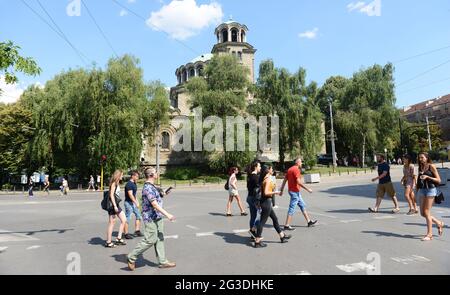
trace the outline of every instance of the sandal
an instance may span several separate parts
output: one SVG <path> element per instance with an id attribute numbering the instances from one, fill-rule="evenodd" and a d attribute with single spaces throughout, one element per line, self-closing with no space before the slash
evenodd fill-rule
<path id="1" fill-rule="evenodd" d="M 112 242 L 108 243 L 105 243 L 104 246 L 106 248 L 114 248 L 117 246 Z"/>
<path id="2" fill-rule="evenodd" d="M 254 243 L 254 247 L 257 248 L 262 248 L 267 247 L 267 244 L 266 244 L 261 241 L 257 243 L 257 242 Z"/>
<path id="3" fill-rule="evenodd" d="M 123 239 L 119 239 L 117 238 L 115 242 L 116 246 L 117 245 L 123 246 L 127 244 L 126 243 Z"/>
<path id="4" fill-rule="evenodd" d="M 231 217 L 234 216 L 230 213 L 227 213 L 226 216 L 227 217 Z"/>
<path id="5" fill-rule="evenodd" d="M 378 213 L 378 210 L 374 210 L 374 209 L 370 207 L 368 208 L 369 212 L 374 213 Z"/>
<path id="6" fill-rule="evenodd" d="M 423 238 L 422 237 L 421 241 L 429 241 L 433 240 L 433 236 L 427 236 Z"/>
<path id="7" fill-rule="evenodd" d="M 247 216 L 249 214 L 245 212 L 243 212 L 242 211 L 241 216 Z"/>
<path id="8" fill-rule="evenodd" d="M 445 225 L 444 222 L 443 223 L 442 221 L 440 226 L 438 226 L 438 230 L 439 236 L 442 236 L 443 232 L 443 229 Z"/>
<path id="9" fill-rule="evenodd" d="M 394 214 L 401 212 L 400 211 L 400 209 L 396 208 L 397 209 L 393 209 L 392 212 Z"/>

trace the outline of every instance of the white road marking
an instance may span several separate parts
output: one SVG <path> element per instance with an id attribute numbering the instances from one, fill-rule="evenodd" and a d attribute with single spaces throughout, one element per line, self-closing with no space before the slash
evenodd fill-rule
<path id="1" fill-rule="evenodd" d="M 0 253 L 4 252 L 7 248 L 8 250 L 8 247 L 0 247 Z"/>
<path id="2" fill-rule="evenodd" d="M 32 246 L 29 247 L 25 249 L 27 250 L 32 250 L 40 248 L 42 246 L 36 245 Z"/>
<path id="3" fill-rule="evenodd" d="M 356 263 L 343 265 L 336 265 L 337 268 L 345 272 L 350 273 L 360 271 L 373 270 L 376 268 L 372 265 L 368 264 L 365 262 L 360 262 Z"/>
<path id="4" fill-rule="evenodd" d="M 320 213 L 309 211 L 308 212 L 308 213 L 319 216 L 328 217 L 328 218 L 337 219 L 337 217 L 330 215 Z"/>
<path id="5" fill-rule="evenodd" d="M 443 211 L 436 211 L 436 213 L 441 214 L 445 214 L 445 212 Z"/>
<path id="6" fill-rule="evenodd" d="M 345 224 L 350 223 L 357 222 L 361 222 L 361 220 L 357 219 L 353 219 L 355 220 L 340 220 L 341 223 L 347 223 Z"/>
<path id="7" fill-rule="evenodd" d="M 296 274 L 297 275 L 310 275 L 312 274 L 307 271 L 302 271 Z"/>
<path id="8" fill-rule="evenodd" d="M 203 237 L 208 236 L 212 236 L 215 234 L 212 232 L 207 232 L 203 233 L 196 233 L 196 237 Z"/>
<path id="9" fill-rule="evenodd" d="M 391 259 L 399 263 L 401 263 L 405 265 L 407 265 L 411 263 L 426 262 L 431 262 L 431 260 L 425 257 L 416 255 L 410 255 L 412 256 L 396 257 L 392 257 Z"/>
<path id="10" fill-rule="evenodd" d="M 375 217 L 373 218 L 379 220 L 390 219 L 394 219 L 397 217 L 391 216 L 377 216 L 379 217 Z"/>
<path id="11" fill-rule="evenodd" d="M 10 231 L 0 229 L 0 243 L 3 242 L 17 242 L 26 241 L 39 240 L 38 238 L 32 237 L 31 236 L 19 233 L 14 233 Z"/>
<path id="12" fill-rule="evenodd" d="M 27 205 L 35 205 L 54 204 L 64 204 L 83 203 L 98 202 L 98 200 L 82 200 L 64 201 L 55 200 L 53 201 L 47 201 L 35 202 L 37 201 L 29 202 L 25 201 L 21 202 L 4 202 L 0 203 L 0 206 L 8 206 Z"/>
<path id="13" fill-rule="evenodd" d="M 173 235 L 171 236 L 166 236 L 163 238 L 168 239 L 177 239 L 180 237 L 177 235 Z"/>
<path id="14" fill-rule="evenodd" d="M 199 230 L 199 228 L 191 225 L 186 225 L 186 227 L 194 230 Z"/>
<path id="15" fill-rule="evenodd" d="M 242 233 L 246 233 L 250 230 L 246 229 L 237 229 L 239 230 L 234 230 L 232 231 L 236 234 Z"/>

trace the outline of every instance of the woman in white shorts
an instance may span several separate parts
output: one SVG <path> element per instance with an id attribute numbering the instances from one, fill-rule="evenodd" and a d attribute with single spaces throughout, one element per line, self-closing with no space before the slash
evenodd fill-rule
<path id="1" fill-rule="evenodd" d="M 227 211 L 226 215 L 227 217 L 231 217 L 232 216 L 231 209 L 231 205 L 232 201 L 236 198 L 239 208 L 241 212 L 241 216 L 247 216 L 248 214 L 246 213 L 241 200 L 237 187 L 237 178 L 236 176 L 239 171 L 240 170 L 236 167 L 232 167 L 229 171 L 228 187 L 229 197 L 227 204 Z"/>

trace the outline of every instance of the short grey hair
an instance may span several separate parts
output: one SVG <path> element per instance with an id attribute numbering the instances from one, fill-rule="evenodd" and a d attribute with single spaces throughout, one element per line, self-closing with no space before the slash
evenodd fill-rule
<path id="1" fill-rule="evenodd" d="M 155 176 L 157 171 L 156 170 L 155 168 L 151 167 L 147 168 L 146 168 L 144 172 L 145 177 L 148 178 L 153 177 Z"/>

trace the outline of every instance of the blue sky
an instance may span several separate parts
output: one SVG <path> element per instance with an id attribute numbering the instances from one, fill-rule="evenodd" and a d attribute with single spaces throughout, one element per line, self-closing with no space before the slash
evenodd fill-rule
<path id="1" fill-rule="evenodd" d="M 116 0 L 144 18 L 142 19 L 123 9 L 111 0 L 83 0 L 118 55 L 129 53 L 139 58 L 147 80 L 160 80 L 170 87 L 176 83 L 175 69 L 203 53 L 209 53 L 216 40 L 213 33 L 216 25 L 232 16 L 234 20 L 246 24 L 249 28 L 248 41 L 258 49 L 255 60 L 256 69 L 262 60 L 272 58 L 278 67 L 284 67 L 293 72 L 301 66 L 307 69 L 308 79 L 316 81 L 321 85 L 329 76 L 336 75 L 350 76 L 360 68 L 391 61 L 395 62 L 397 89 L 397 106 L 401 107 L 450 93 L 450 0 L 418 1 L 394 0 L 381 0 L 381 10 L 370 9 L 373 1 L 332 0 L 218 0 L 214 1 L 192 0 L 173 1 L 167 0 Z M 43 84 L 61 71 L 86 66 L 70 46 L 19 0 L 0 0 L 0 41 L 11 40 L 22 46 L 22 55 L 34 57 L 44 72 L 38 77 L 20 76 L 21 84 L 6 87 L 0 84 L 10 99 L 30 84 L 39 83 Z M 85 7 L 81 5 L 80 16 L 68 16 L 67 6 L 72 3 L 76 9 L 77 0 L 39 0 L 73 45 L 91 61 L 104 66 L 113 53 L 90 17 Z M 49 19 L 36 0 L 23 0 L 50 23 Z M 405 61 L 400 60 L 447 46 L 448 48 Z M 438 65 L 436 69 L 423 74 Z M 166 32 L 158 31 L 155 26 Z M 416 79 L 406 82 L 419 75 Z M 8 97 L 1 98 L 6 101 Z"/>

